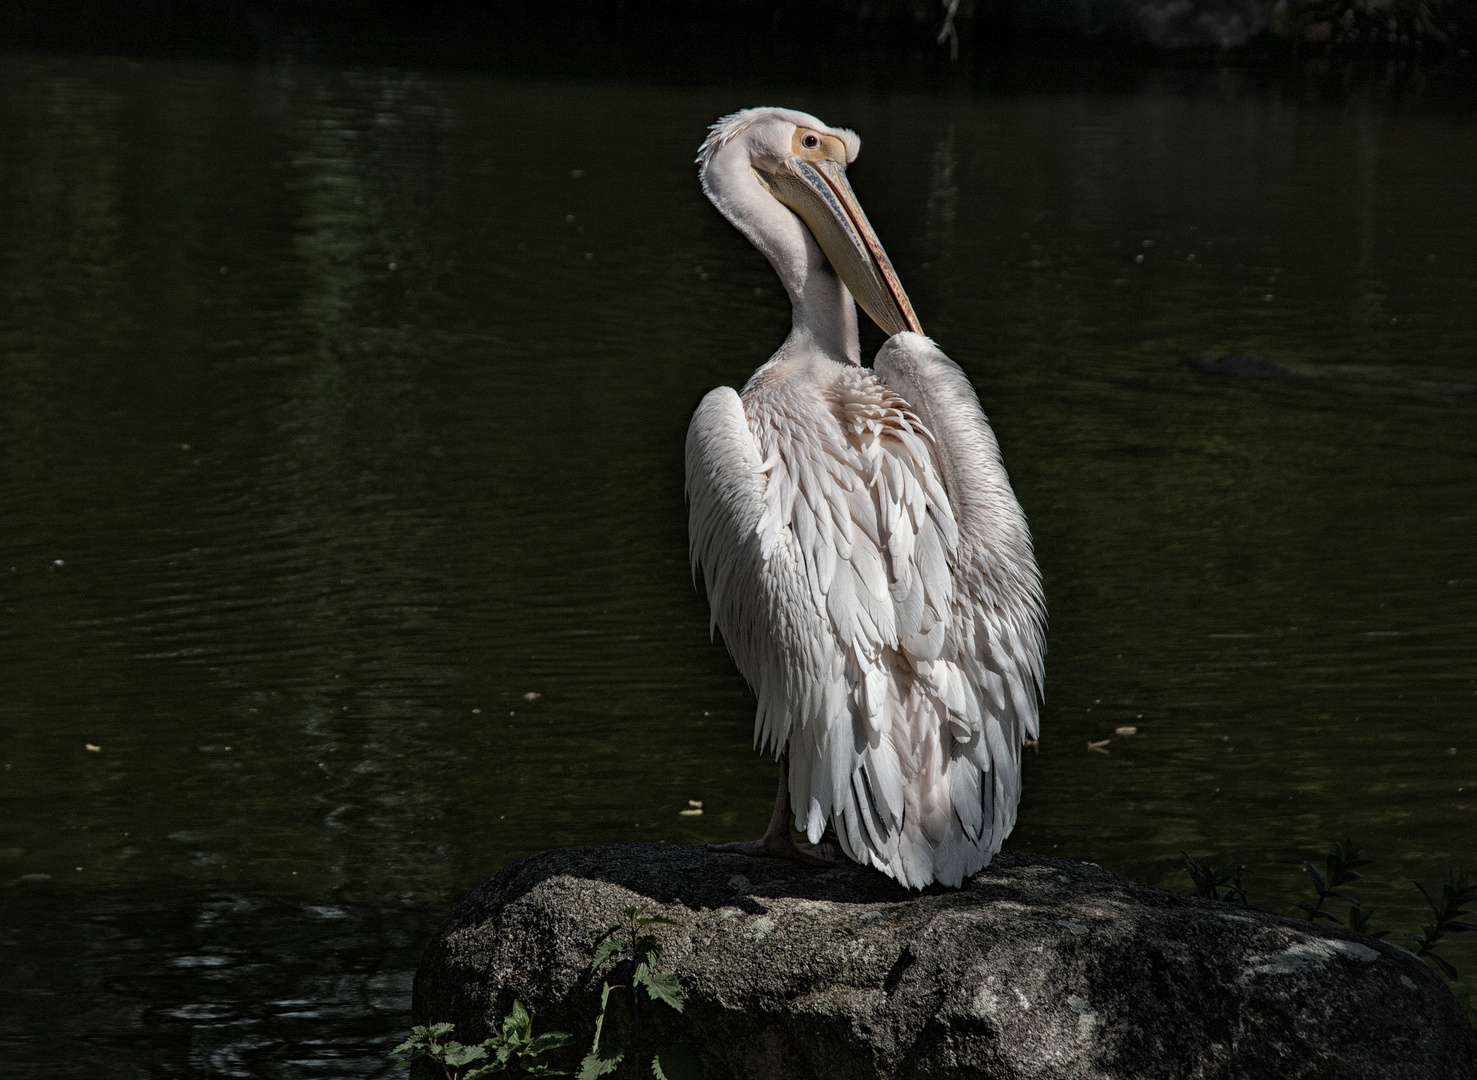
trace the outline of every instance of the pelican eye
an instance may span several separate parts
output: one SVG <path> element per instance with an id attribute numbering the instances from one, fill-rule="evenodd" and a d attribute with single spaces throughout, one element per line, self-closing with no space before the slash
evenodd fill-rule
<path id="1" fill-rule="evenodd" d="M 814 134 L 806 134 L 802 139 L 802 145 L 808 149 L 814 149 L 819 145 L 820 141 L 818 136 Z"/>

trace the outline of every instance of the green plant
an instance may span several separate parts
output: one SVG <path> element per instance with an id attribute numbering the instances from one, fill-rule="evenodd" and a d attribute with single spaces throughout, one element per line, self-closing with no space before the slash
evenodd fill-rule
<path id="1" fill-rule="evenodd" d="M 1419 945 L 1416 955 L 1433 962 L 1443 975 L 1455 982 L 1459 978 L 1456 968 L 1448 961 L 1434 952 L 1446 934 L 1477 930 L 1477 925 L 1462 918 L 1471 914 L 1463 905 L 1477 903 L 1477 887 L 1472 884 L 1467 873 L 1452 870 L 1447 881 L 1440 886 L 1441 899 L 1439 903 L 1421 883 L 1414 882 L 1435 914 L 1435 923 L 1421 927 L 1420 934 L 1405 934 Z M 1470 1002 L 1466 1002 L 1468 1012 L 1472 1011 Z"/>
<path id="2" fill-rule="evenodd" d="M 1343 926 L 1345 920 L 1323 909 L 1323 904 L 1331 898 L 1345 901 L 1350 904 L 1349 926 L 1366 933 L 1374 911 L 1363 912 L 1359 900 L 1340 890 L 1362 879 L 1363 875 L 1354 868 L 1373 864 L 1371 860 L 1363 858 L 1364 852 L 1356 847 L 1350 839 L 1335 842 L 1334 849 L 1325 857 L 1325 867 L 1322 872 L 1309 861 L 1304 861 L 1303 865 L 1317 895 L 1317 902 L 1295 901 L 1294 906 L 1306 911 L 1309 922 L 1321 918 Z"/>
<path id="3" fill-rule="evenodd" d="M 1358 899 L 1340 891 L 1364 877 L 1354 868 L 1373 864 L 1348 838 L 1335 843 L 1322 870 L 1305 860 L 1303 866 L 1316 893 L 1317 902 L 1295 901 L 1293 905 L 1307 912 L 1308 920 L 1324 919 L 1345 926 L 1345 920 L 1322 908 L 1328 899 L 1344 900 L 1350 904 L 1346 925 L 1353 930 L 1377 938 L 1384 938 L 1390 931 L 1370 929 L 1374 911 L 1363 907 Z M 1477 904 L 1477 886 L 1466 872 L 1450 871 L 1448 881 L 1439 886 L 1440 900 L 1420 882 L 1413 882 L 1425 898 L 1435 917 L 1433 924 L 1422 926 L 1420 934 L 1408 933 L 1404 935 L 1417 943 L 1416 955 L 1427 960 L 1455 984 L 1460 980 L 1455 965 L 1435 952 L 1446 935 L 1477 930 L 1477 924 L 1466 918 L 1474 914 L 1464 906 Z M 1246 891 L 1242 883 L 1240 866 L 1234 874 L 1216 871 L 1208 860 L 1197 860 L 1182 852 L 1184 867 L 1191 878 L 1198 896 L 1248 906 Z M 1452 990 L 1469 1019 L 1477 1026 L 1477 1009 L 1470 990 L 1453 986 Z"/>
<path id="4" fill-rule="evenodd" d="M 479 1044 L 467 1045 L 446 1039 L 454 1030 L 453 1024 L 441 1023 L 413 1028 L 410 1037 L 391 1052 L 401 1065 L 426 1057 L 438 1064 L 448 1080 L 473 1080 L 498 1074 L 519 1077 L 545 1077 L 570 1075 L 535 1059 L 546 1052 L 560 1048 L 570 1041 L 571 1036 L 562 1032 L 550 1032 L 537 1036 L 532 1034 L 532 1018 L 522 1004 L 515 1000 L 509 1014 L 504 1018 L 501 1032 Z"/>
<path id="5" fill-rule="evenodd" d="M 1202 898 L 1236 903 L 1244 907 L 1250 906 L 1242 880 L 1243 866 L 1238 866 L 1233 873 L 1216 871 L 1208 860 L 1197 860 L 1182 852 L 1182 856 L 1185 868 L 1195 886 L 1196 894 Z"/>
<path id="6" fill-rule="evenodd" d="M 658 970 L 663 946 L 659 938 L 647 928 L 658 925 L 675 925 L 674 921 L 661 916 L 646 915 L 635 906 L 624 908 L 622 921 L 607 928 L 596 940 L 596 949 L 591 965 L 592 973 L 613 960 L 619 966 L 630 965 L 631 1038 L 633 1059 L 640 1061 L 640 991 L 644 990 L 651 1001 L 664 1004 L 681 1013 L 685 1004 L 685 995 L 676 974 Z M 601 1003 L 590 1050 L 581 1063 L 577 1080 L 594 1080 L 614 1072 L 626 1057 L 625 1052 L 608 1045 L 602 1047 L 611 992 L 628 986 L 606 980 L 602 986 Z M 672 1046 L 658 1051 L 651 1060 L 651 1071 L 656 1080 L 686 1080 L 697 1077 L 696 1061 L 686 1047 Z"/>
<path id="7" fill-rule="evenodd" d="M 1391 932 L 1387 930 L 1371 930 L 1371 924 L 1374 913 L 1374 908 L 1363 908 L 1357 901 L 1353 901 L 1348 912 L 1347 923 L 1349 929 L 1379 939 L 1386 937 Z"/>

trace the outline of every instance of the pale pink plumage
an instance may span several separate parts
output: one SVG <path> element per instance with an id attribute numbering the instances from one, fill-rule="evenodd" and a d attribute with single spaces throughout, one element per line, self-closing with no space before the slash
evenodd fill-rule
<path id="1" fill-rule="evenodd" d="M 994 436 L 961 369 L 924 336 L 905 332 L 888 339 L 870 371 L 858 366 L 851 300 L 790 211 L 749 191 L 714 190 L 743 182 L 745 171 L 720 158 L 743 153 L 745 134 L 767 124 L 820 123 L 802 114 L 753 109 L 727 138 L 711 137 L 701 160 L 705 190 L 747 235 L 763 234 L 761 248 L 780 271 L 797 310 L 791 336 L 738 394 L 724 386 L 706 395 L 693 418 L 686 445 L 691 554 L 706 586 L 713 622 L 758 698 L 755 742 L 777 754 L 788 746 L 795 825 L 815 843 L 832 822 L 846 854 L 916 888 L 937 880 L 953 886 L 988 863 L 1015 822 L 1023 739 L 1037 737 L 1045 612 L 1026 522 L 1005 473 Z"/>

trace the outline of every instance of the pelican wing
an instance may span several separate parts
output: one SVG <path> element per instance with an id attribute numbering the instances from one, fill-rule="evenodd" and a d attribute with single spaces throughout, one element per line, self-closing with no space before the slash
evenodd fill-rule
<path id="1" fill-rule="evenodd" d="M 688 430 L 686 453 L 686 492 L 689 505 L 689 549 L 695 575 L 701 568 L 710 608 L 710 629 L 722 631 L 724 641 L 743 675 L 757 694 L 762 683 L 760 674 L 773 661 L 774 650 L 767 638 L 770 602 L 762 578 L 763 561 L 758 526 L 764 510 L 765 473 L 738 394 L 730 387 L 718 387 L 703 397 Z"/>
<path id="2" fill-rule="evenodd" d="M 946 487 L 944 461 L 966 474 L 973 463 L 941 449 L 907 400 L 862 369 L 850 368 L 823 395 L 763 387 L 742 399 L 726 388 L 705 397 L 688 432 L 688 487 L 692 562 L 703 571 L 715 624 L 758 698 L 755 740 L 776 751 L 791 748 L 790 789 L 798 826 L 815 841 L 831 820 L 848 855 L 915 887 L 937 880 L 953 884 L 986 864 L 1010 826 L 1019 785 L 1019 742 L 1035 689 L 990 650 L 1002 638 L 988 580 L 971 569 L 978 560 L 978 537 L 964 547 Z M 976 422 L 994 447 L 975 403 Z"/>
<path id="3" fill-rule="evenodd" d="M 989 850 L 995 851 L 1013 826 L 1020 787 L 1020 755 L 1023 739 L 1038 737 L 1044 650 L 1044 602 L 1027 525 L 1003 465 L 997 442 L 965 373 L 927 337 L 902 332 L 889 339 L 873 363 L 877 376 L 909 403 L 934 436 L 938 462 L 960 534 L 954 570 L 956 587 L 953 626 L 957 647 L 951 659 L 964 674 L 970 700 L 964 712 L 972 731 L 957 743 L 960 755 L 975 763 L 990 783 L 984 806 Z"/>

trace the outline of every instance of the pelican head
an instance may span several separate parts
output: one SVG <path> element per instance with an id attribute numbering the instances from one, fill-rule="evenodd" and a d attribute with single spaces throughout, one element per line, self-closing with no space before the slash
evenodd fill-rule
<path id="1" fill-rule="evenodd" d="M 831 128 L 809 114 L 778 108 L 754 108 L 735 113 L 714 124 L 696 159 L 704 191 L 717 208 L 769 259 L 785 286 L 795 310 L 795 332 L 809 336 L 825 349 L 857 364 L 859 360 L 852 297 L 887 334 L 923 331 L 887 256 L 849 184 L 845 170 L 860 151 L 860 138 L 851 130 Z"/>

